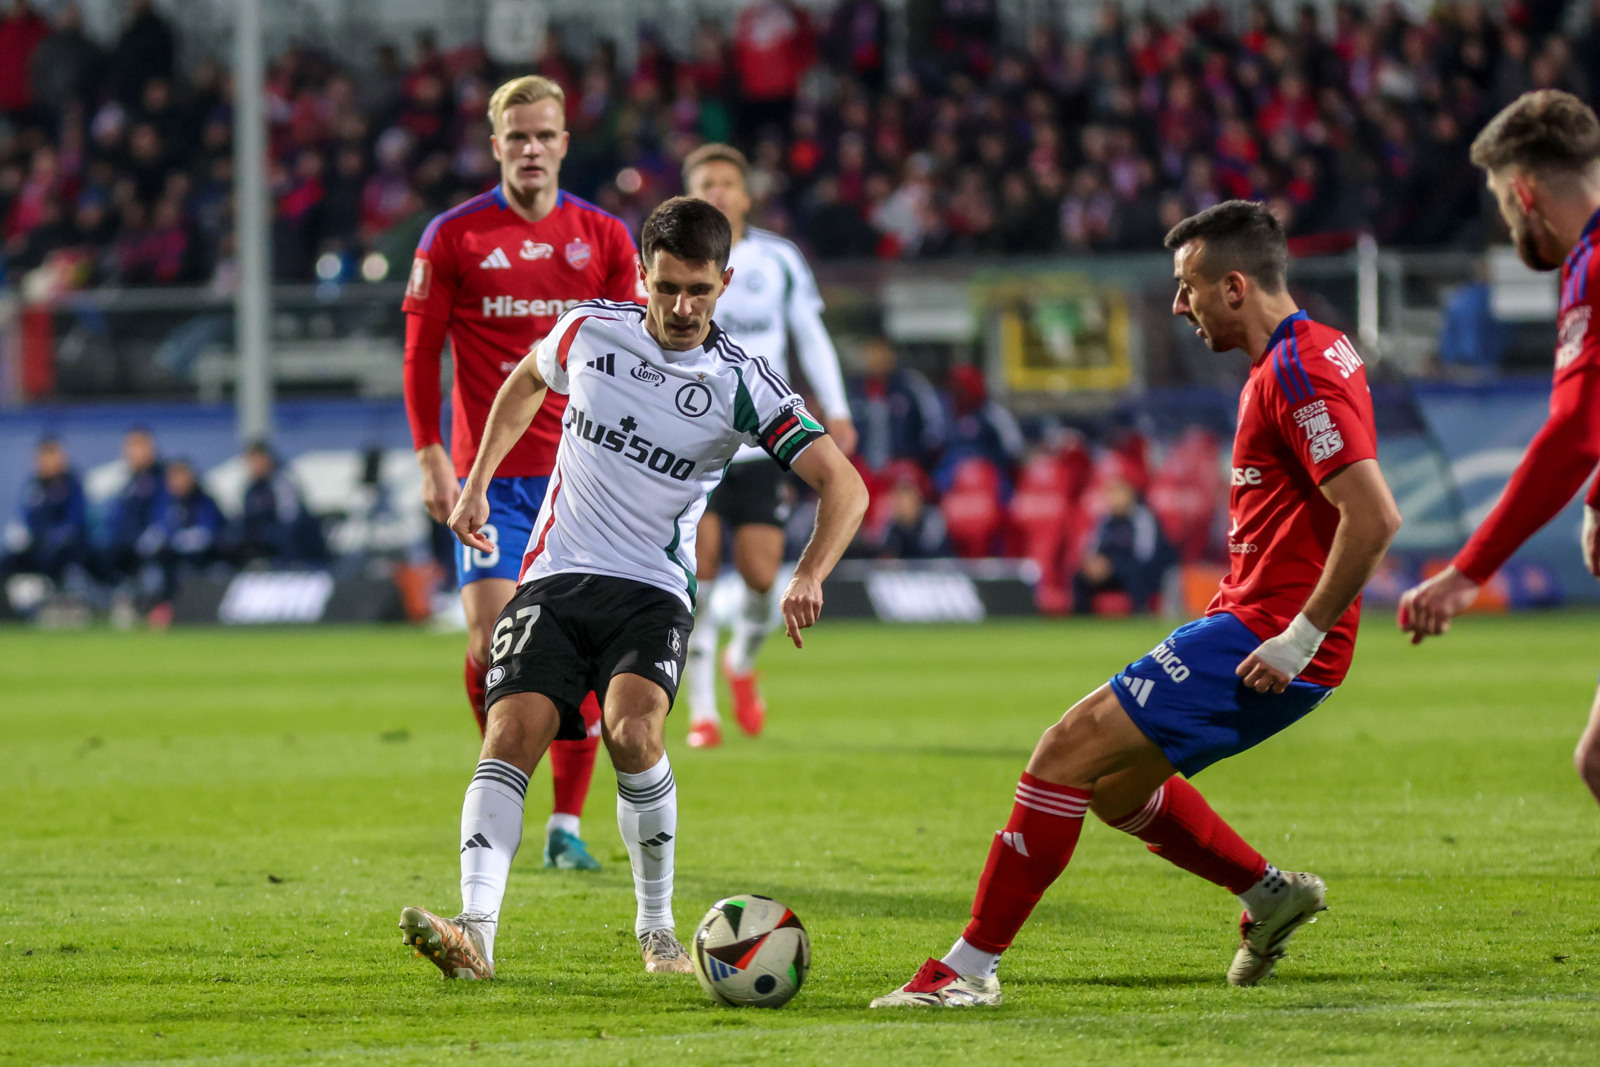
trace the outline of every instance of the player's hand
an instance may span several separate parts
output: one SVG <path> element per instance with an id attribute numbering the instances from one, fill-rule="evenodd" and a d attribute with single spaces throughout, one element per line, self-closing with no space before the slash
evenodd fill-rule
<path id="1" fill-rule="evenodd" d="M 422 474 L 422 490 L 424 507 L 435 521 L 443 523 L 448 522 L 460 498 L 460 488 L 449 456 L 441 444 L 424 447 L 417 455 Z"/>
<path id="2" fill-rule="evenodd" d="M 462 544 L 491 555 L 495 550 L 495 544 L 479 532 L 489 518 L 490 510 L 486 492 L 479 490 L 461 493 L 448 517 L 448 526 Z"/>
<path id="3" fill-rule="evenodd" d="M 1585 504 L 1582 532 L 1582 547 L 1586 565 L 1591 575 L 1600 578 L 1600 510 Z"/>
<path id="4" fill-rule="evenodd" d="M 815 624 L 820 615 L 823 603 L 821 583 L 815 579 L 796 574 L 792 579 L 781 598 L 781 609 L 786 633 L 797 648 L 803 648 L 802 630 Z"/>
<path id="5" fill-rule="evenodd" d="M 1293 677 L 1263 661 L 1257 653 L 1251 653 L 1236 669 L 1236 675 L 1240 676 L 1247 687 L 1262 693 L 1270 691 L 1276 694 L 1284 693 Z"/>
<path id="6" fill-rule="evenodd" d="M 1248 687 L 1259 692 L 1283 693 L 1294 678 L 1304 671 L 1316 654 L 1326 635 L 1302 613 L 1294 618 L 1283 632 L 1261 643 L 1236 669 L 1236 673 Z"/>
<path id="7" fill-rule="evenodd" d="M 1453 617 L 1470 606 L 1478 594 L 1480 585 L 1451 566 L 1404 593 L 1400 599 L 1397 616 L 1398 626 L 1411 635 L 1411 644 L 1419 644 L 1425 637 L 1442 635 L 1448 631 Z"/>
<path id="8" fill-rule="evenodd" d="M 824 419 L 825 428 L 843 454 L 848 457 L 854 454 L 858 443 L 858 434 L 851 419 L 846 416 Z"/>

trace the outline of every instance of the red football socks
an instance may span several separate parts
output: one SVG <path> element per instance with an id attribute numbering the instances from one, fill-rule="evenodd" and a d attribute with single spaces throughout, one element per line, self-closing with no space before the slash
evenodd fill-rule
<path id="1" fill-rule="evenodd" d="M 1230 827 L 1187 780 L 1175 775 L 1154 792 L 1144 807 L 1110 825 L 1145 841 L 1149 850 L 1181 868 L 1240 895 L 1260 880 L 1267 868 L 1266 860 Z"/>
<path id="2" fill-rule="evenodd" d="M 464 673 L 464 681 L 468 700 L 481 735 L 486 734 L 487 710 L 485 706 L 486 688 L 485 679 L 487 668 L 480 664 L 469 651 L 465 656 Z"/>
<path id="3" fill-rule="evenodd" d="M 554 790 L 553 813 L 581 816 L 591 784 L 597 750 L 600 742 L 598 726 L 601 718 L 601 709 L 594 694 L 590 692 L 580 707 L 589 733 L 583 740 L 553 742 L 548 750 Z"/>
<path id="4" fill-rule="evenodd" d="M 966 942 L 981 951 L 999 954 L 1009 947 L 1045 891 L 1064 871 L 1078 842 L 1090 797 L 1090 791 L 1052 784 L 1024 773 L 1016 790 L 1014 808 L 1004 830 L 997 833 L 980 879 L 972 911 L 972 918 L 962 935 Z"/>

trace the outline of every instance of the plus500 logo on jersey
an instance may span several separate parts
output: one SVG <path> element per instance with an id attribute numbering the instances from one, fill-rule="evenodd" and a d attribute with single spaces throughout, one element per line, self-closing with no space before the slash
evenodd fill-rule
<path id="1" fill-rule="evenodd" d="M 558 317 L 579 304 L 582 300 L 542 299 L 522 299 L 501 295 L 482 298 L 482 315 L 487 318 L 514 317 Z"/>
<path id="2" fill-rule="evenodd" d="M 632 416 L 625 416 L 616 429 L 597 423 L 583 411 L 569 406 L 566 425 L 582 438 L 605 449 L 619 454 L 656 472 L 680 481 L 686 481 L 695 471 L 695 463 L 632 433 L 638 424 Z"/>

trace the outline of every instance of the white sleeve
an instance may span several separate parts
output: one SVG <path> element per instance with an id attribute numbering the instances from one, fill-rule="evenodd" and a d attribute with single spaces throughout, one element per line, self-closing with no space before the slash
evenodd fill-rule
<path id="1" fill-rule="evenodd" d="M 836 350 L 820 316 L 824 306 L 811 271 L 801 255 L 788 246 L 779 246 L 789 284 L 785 311 L 797 358 L 825 416 L 829 418 L 850 418 L 850 412 Z"/>
<path id="2" fill-rule="evenodd" d="M 569 377 L 567 369 L 567 356 L 580 323 L 593 312 L 573 309 L 562 316 L 551 331 L 533 347 L 538 373 L 552 391 L 565 395 L 569 390 Z"/>
<path id="3" fill-rule="evenodd" d="M 739 366 L 739 394 L 735 403 L 735 429 L 746 442 L 761 447 L 786 471 L 794 459 L 814 441 L 825 434 L 825 430 L 804 406 L 802 399 L 782 377 L 775 372 L 763 357 L 752 357 Z"/>

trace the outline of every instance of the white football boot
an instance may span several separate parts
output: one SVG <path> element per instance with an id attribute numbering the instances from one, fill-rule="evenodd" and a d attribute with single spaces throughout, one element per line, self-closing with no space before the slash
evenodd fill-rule
<path id="1" fill-rule="evenodd" d="M 940 960 L 929 958 L 910 981 L 892 993 L 873 999 L 868 1007 L 963 1007 L 997 1005 L 1003 1001 L 998 978 L 961 975 Z"/>
<path id="2" fill-rule="evenodd" d="M 1325 902 L 1325 884 L 1318 876 L 1308 873 L 1284 872 L 1283 877 L 1288 886 L 1284 897 L 1276 909 L 1260 920 L 1255 920 L 1249 911 L 1242 912 L 1240 924 L 1241 942 L 1227 974 L 1228 982 L 1235 986 L 1254 986 L 1271 974 L 1277 961 L 1283 957 L 1286 944 L 1300 927 L 1315 922 L 1317 913 L 1327 910 Z"/>

